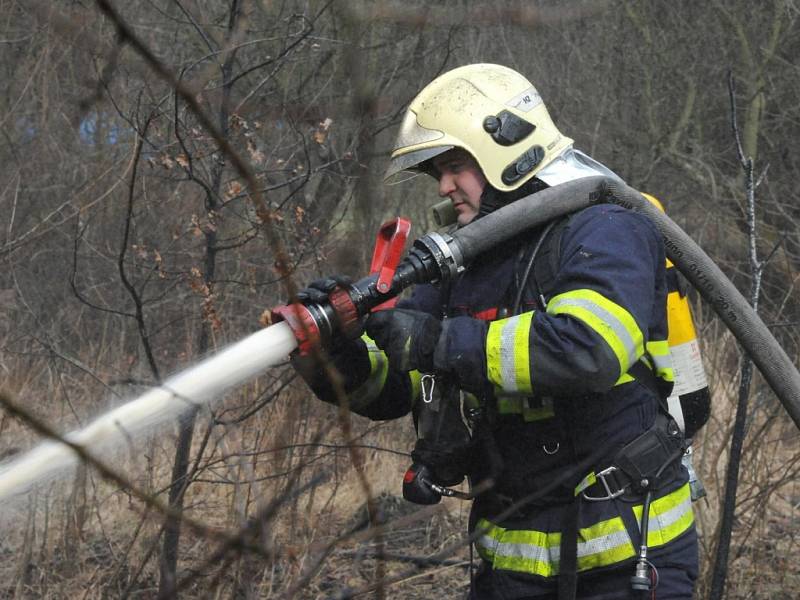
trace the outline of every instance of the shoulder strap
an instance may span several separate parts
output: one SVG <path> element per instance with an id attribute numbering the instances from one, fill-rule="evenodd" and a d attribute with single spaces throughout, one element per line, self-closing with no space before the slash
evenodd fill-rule
<path id="1" fill-rule="evenodd" d="M 558 269 L 560 254 L 560 243 L 563 230 L 572 215 L 568 215 L 558 220 L 551 221 L 543 230 L 533 243 L 529 244 L 519 258 L 513 284 L 515 301 L 510 306 L 512 313 L 516 314 L 520 312 L 522 298 L 529 283 L 533 283 L 534 296 L 539 303 L 541 309 L 546 308 L 546 301 L 551 294 Z M 521 270 L 521 279 L 519 275 Z"/>
<path id="2" fill-rule="evenodd" d="M 640 359 L 628 370 L 628 374 L 651 390 L 658 398 L 659 407 L 664 414 L 669 414 L 669 409 L 667 399 L 673 387 L 657 376 L 651 368 Z"/>
<path id="3" fill-rule="evenodd" d="M 533 273 L 534 281 L 538 295 L 548 301 L 552 295 L 559 267 L 561 252 L 561 242 L 564 230 L 568 224 L 572 215 L 568 215 L 560 220 L 546 233 L 546 237 L 539 251 L 533 266 Z"/>

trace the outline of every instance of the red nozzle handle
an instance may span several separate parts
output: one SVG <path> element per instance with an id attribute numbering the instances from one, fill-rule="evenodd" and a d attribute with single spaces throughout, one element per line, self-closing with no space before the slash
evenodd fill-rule
<path id="1" fill-rule="evenodd" d="M 410 220 L 400 217 L 386 222 L 379 228 L 370 268 L 370 274 L 378 274 L 376 289 L 383 294 L 390 290 L 397 267 L 402 257 L 411 227 Z M 393 299 L 372 310 L 390 308 L 397 300 Z"/>
<path id="2" fill-rule="evenodd" d="M 306 305 L 298 303 L 275 307 L 271 311 L 272 322 L 286 321 L 296 337 L 300 354 L 308 354 L 314 346 L 329 340 L 330 336 L 338 332 L 350 338 L 354 338 L 361 334 L 360 318 L 362 313 L 356 303 L 356 298 L 360 297 L 357 290 L 336 287 L 328 296 L 328 300 L 322 304 L 313 304 Z M 398 217 L 381 225 L 377 238 L 370 269 L 371 275 L 377 274 L 376 287 L 379 294 L 386 294 L 390 291 L 396 270 L 401 260 L 412 224 L 408 219 Z M 393 298 L 371 309 L 376 310 L 393 307 L 397 299 Z M 368 310 L 369 304 L 363 307 L 364 311 Z"/>

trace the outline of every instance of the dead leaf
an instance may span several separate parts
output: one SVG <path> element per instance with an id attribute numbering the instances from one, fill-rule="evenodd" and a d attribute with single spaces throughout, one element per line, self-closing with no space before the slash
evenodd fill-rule
<path id="1" fill-rule="evenodd" d="M 241 194 L 243 189 L 241 184 L 237 181 L 232 181 L 227 184 L 225 195 L 224 193 L 224 201 L 229 201 Z"/>
<path id="2" fill-rule="evenodd" d="M 240 116 L 235 114 L 230 117 L 229 121 L 232 131 L 238 131 L 242 130 L 246 131 L 249 127 L 247 121 Z"/>
<path id="3" fill-rule="evenodd" d="M 191 217 L 191 229 L 193 236 L 198 237 L 203 234 L 200 224 L 199 218 L 195 213 Z"/>
<path id="4" fill-rule="evenodd" d="M 258 321 L 264 328 L 273 324 L 272 314 L 270 309 L 265 309 L 262 313 Z"/>
<path id="5" fill-rule="evenodd" d="M 247 149 L 250 156 L 252 162 L 256 164 L 262 164 L 265 160 L 265 156 L 263 152 L 259 150 L 257 144 L 252 138 L 247 140 Z"/>
<path id="6" fill-rule="evenodd" d="M 260 216 L 262 223 L 265 220 L 269 222 L 282 223 L 284 220 L 283 216 L 279 213 L 275 211 L 267 211 L 265 219 Z"/>
<path id="7" fill-rule="evenodd" d="M 330 127 L 333 122 L 332 118 L 326 118 L 325 120 L 319 123 L 316 130 L 313 134 L 313 138 L 316 143 L 321 145 L 326 141 L 327 137 Z"/>

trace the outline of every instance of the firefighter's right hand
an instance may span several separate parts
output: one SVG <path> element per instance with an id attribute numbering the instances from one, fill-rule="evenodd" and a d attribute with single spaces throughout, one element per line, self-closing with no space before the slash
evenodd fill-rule
<path id="1" fill-rule="evenodd" d="M 418 370 L 425 373 L 433 372 L 433 356 L 442 327 L 441 322 L 428 313 L 406 309 L 390 309 L 371 313 L 365 323 L 365 329 L 367 334 L 387 356 L 390 368 L 402 371 Z"/>
<path id="2" fill-rule="evenodd" d="M 338 287 L 347 287 L 352 283 L 352 279 L 344 275 L 334 275 L 323 278 L 313 281 L 306 287 L 297 292 L 296 297 L 301 304 L 318 304 L 325 303 L 328 299 L 329 294 Z"/>

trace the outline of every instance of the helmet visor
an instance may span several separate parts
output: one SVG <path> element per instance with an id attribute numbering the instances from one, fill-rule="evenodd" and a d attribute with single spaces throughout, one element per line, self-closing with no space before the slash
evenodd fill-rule
<path id="1" fill-rule="evenodd" d="M 420 165 L 432 158 L 441 154 L 453 148 L 451 145 L 446 145 L 410 152 L 396 157 L 392 159 L 384 175 L 384 182 L 391 184 L 400 182 L 395 176 L 402 172 L 425 170 Z"/>

